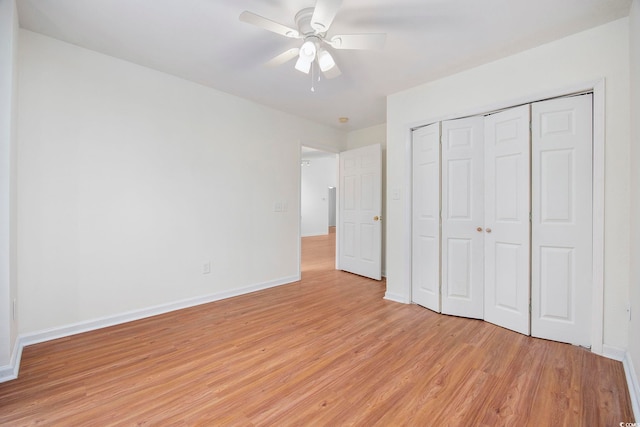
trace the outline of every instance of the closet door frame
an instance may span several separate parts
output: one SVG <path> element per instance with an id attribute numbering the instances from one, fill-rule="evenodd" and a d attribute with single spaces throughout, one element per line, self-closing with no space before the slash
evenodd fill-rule
<path id="1" fill-rule="evenodd" d="M 591 328 L 591 351 L 597 354 L 612 357 L 616 355 L 606 354 L 603 347 L 604 297 L 604 186 L 605 164 L 605 83 L 604 79 L 600 79 L 553 90 L 537 93 L 503 102 L 470 110 L 458 115 L 428 117 L 420 122 L 408 123 L 405 129 L 405 158 L 408 165 L 412 164 L 411 141 L 412 131 L 426 124 L 463 117 L 475 115 L 484 115 L 488 113 L 544 100 L 589 92 L 593 93 L 593 187 L 592 236 L 593 246 Z M 408 218 L 404 230 L 405 264 L 411 272 L 412 234 L 412 221 Z M 385 298 L 400 301 L 411 302 L 412 283 L 410 278 L 405 285 L 405 299 L 397 295 L 387 295 Z M 412 188 L 412 172 L 409 167 L 405 174 L 405 188 Z M 405 203 L 406 211 L 411 218 L 412 197 L 409 191 Z"/>

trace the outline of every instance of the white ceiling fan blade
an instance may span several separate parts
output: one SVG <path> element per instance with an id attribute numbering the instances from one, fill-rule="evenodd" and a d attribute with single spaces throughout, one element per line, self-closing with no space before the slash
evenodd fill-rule
<path id="1" fill-rule="evenodd" d="M 334 35 L 328 42 L 334 49 L 355 49 L 378 50 L 383 48 L 386 40 L 386 34 L 375 34 Z"/>
<path id="2" fill-rule="evenodd" d="M 294 38 L 299 38 L 300 36 L 298 31 L 291 28 L 248 11 L 244 11 L 240 14 L 239 19 L 240 21 L 254 25 L 267 30 L 287 37 Z"/>
<path id="3" fill-rule="evenodd" d="M 342 0 L 317 0 L 311 20 L 310 26 L 319 33 L 323 33 L 327 32 L 337 13 L 342 3 Z"/>
<path id="4" fill-rule="evenodd" d="M 292 48 L 278 55 L 265 63 L 266 66 L 271 67 L 275 67 L 283 64 L 289 61 L 298 56 L 299 52 L 299 48 Z"/>
<path id="5" fill-rule="evenodd" d="M 337 65 L 337 64 L 333 66 L 333 67 L 326 71 L 323 71 L 323 75 L 328 79 L 332 79 L 337 77 L 341 75 L 341 71 Z"/>

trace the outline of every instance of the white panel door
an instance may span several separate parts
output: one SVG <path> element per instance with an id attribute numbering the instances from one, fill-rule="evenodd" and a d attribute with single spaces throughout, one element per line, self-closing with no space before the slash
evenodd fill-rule
<path id="1" fill-rule="evenodd" d="M 540 102 L 532 104 L 532 300 L 531 331 L 533 336 L 590 347 L 592 279 L 592 94 Z"/>
<path id="2" fill-rule="evenodd" d="M 483 127 L 484 117 L 473 117 L 442 122 L 442 144 L 441 148 L 442 164 L 442 228 L 441 233 L 442 255 L 442 313 L 474 318 L 483 318 L 483 287 L 483 224 L 484 220 L 483 193 L 484 174 L 483 169 Z"/>
<path id="3" fill-rule="evenodd" d="M 485 271 L 484 320 L 527 335 L 530 331 L 529 312 L 530 288 L 530 105 L 525 105 L 487 116 L 484 123 L 485 135 L 484 141 L 485 153 L 485 230 L 484 243 Z"/>
<path id="4" fill-rule="evenodd" d="M 412 268 L 412 301 L 437 312 L 441 312 L 440 301 L 440 123 L 436 123 L 416 130 L 412 133 L 413 167 L 413 181 Z"/>
<path id="5" fill-rule="evenodd" d="M 340 182 L 339 197 L 338 254 L 338 268 L 342 270 L 379 280 L 381 279 L 381 145 L 375 144 L 357 149 L 341 152 L 339 156 L 339 178 Z"/>

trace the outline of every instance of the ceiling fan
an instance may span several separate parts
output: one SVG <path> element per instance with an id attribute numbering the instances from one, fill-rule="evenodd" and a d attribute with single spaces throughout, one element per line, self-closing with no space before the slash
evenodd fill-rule
<path id="1" fill-rule="evenodd" d="M 306 8 L 301 10 L 295 15 L 297 30 L 248 11 L 242 12 L 239 17 L 240 21 L 251 24 L 286 37 L 304 40 L 300 48 L 292 48 L 278 55 L 267 62 L 267 66 L 278 66 L 298 57 L 294 68 L 306 74 L 313 73 L 314 62 L 326 78 L 338 77 L 341 73 L 329 49 L 382 49 L 387 35 L 376 33 L 326 36 L 343 0 L 317 0 L 315 7 Z"/>

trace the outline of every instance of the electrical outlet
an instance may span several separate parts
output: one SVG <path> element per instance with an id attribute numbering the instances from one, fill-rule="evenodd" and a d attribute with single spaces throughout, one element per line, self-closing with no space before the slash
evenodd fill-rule
<path id="1" fill-rule="evenodd" d="M 203 264 L 202 269 L 202 274 L 210 274 L 211 272 L 211 262 L 207 262 Z"/>

